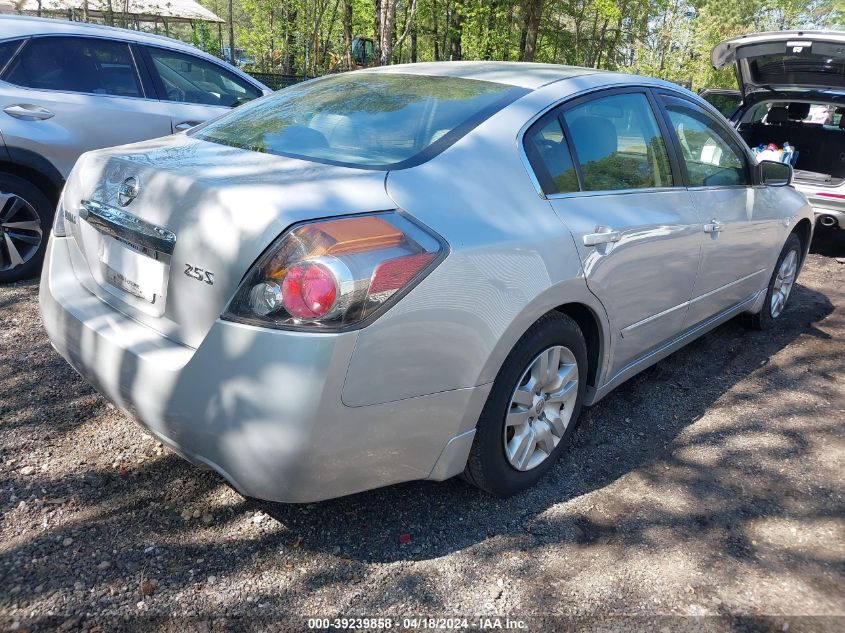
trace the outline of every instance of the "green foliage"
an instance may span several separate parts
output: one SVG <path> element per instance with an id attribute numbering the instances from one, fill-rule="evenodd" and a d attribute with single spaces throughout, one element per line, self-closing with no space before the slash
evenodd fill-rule
<path id="1" fill-rule="evenodd" d="M 376 30 L 376 1 L 395 7 L 396 25 L 393 40 L 395 44 L 407 28 L 417 38 L 408 37 L 394 50 L 392 63 L 411 61 L 413 44 L 418 62 L 449 58 L 449 37 L 460 37 L 462 59 L 521 60 L 532 6 L 539 6 L 541 18 L 537 29 L 535 61 L 569 64 L 652 75 L 698 88 L 707 87 L 737 87 L 732 70 L 717 72 L 709 64 L 710 49 L 724 38 L 755 31 L 794 28 L 845 28 L 845 4 L 840 0 L 539 0 L 433 0 L 416 0 L 416 11 L 411 15 L 412 0 L 234 0 L 236 47 L 243 48 L 261 70 L 284 71 L 314 75 L 340 69 L 345 58 L 342 21 L 344 3 L 349 1 L 352 14 L 351 35 L 374 38 Z M 220 47 L 215 26 L 199 36 L 195 28 L 193 42 L 213 52 Z M 228 14 L 227 0 L 203 0 L 204 4 L 225 19 Z M 223 28 L 223 45 L 228 45 L 228 28 Z M 460 31 L 456 30 L 455 12 L 460 12 Z"/>
<path id="2" fill-rule="evenodd" d="M 236 47 L 244 48 L 250 58 L 254 60 L 257 68 L 261 70 L 268 71 L 279 65 L 281 52 L 283 48 L 284 40 L 285 12 L 280 3 L 275 0 L 241 0 L 241 5 L 245 14 L 249 19 L 249 25 L 236 24 Z"/>
<path id="3" fill-rule="evenodd" d="M 190 42 L 198 48 L 206 52 L 215 56 L 220 56 L 223 44 L 219 37 L 218 31 L 214 26 L 207 23 L 197 23 L 195 27 L 192 29 Z"/>

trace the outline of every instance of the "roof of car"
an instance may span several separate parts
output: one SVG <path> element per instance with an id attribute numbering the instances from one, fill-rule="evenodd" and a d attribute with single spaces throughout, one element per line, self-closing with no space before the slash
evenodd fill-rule
<path id="1" fill-rule="evenodd" d="M 436 76 L 446 76 L 489 81 L 532 89 L 560 80 L 582 75 L 603 72 L 597 69 L 553 64 L 516 62 L 460 61 L 430 62 L 394 65 L 368 69 L 359 72 L 379 72 Z"/>
<path id="2" fill-rule="evenodd" d="M 0 40 L 15 37 L 56 34 L 99 36 L 159 45 L 203 55 L 205 54 L 195 47 L 172 38 L 133 30 L 96 24 L 49 18 L 41 18 L 24 16 L 0 15 Z"/>

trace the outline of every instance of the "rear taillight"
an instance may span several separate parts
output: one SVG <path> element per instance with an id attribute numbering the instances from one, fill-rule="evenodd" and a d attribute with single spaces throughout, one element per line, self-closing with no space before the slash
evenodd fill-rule
<path id="1" fill-rule="evenodd" d="M 66 228 L 65 219 L 65 213 L 63 199 L 63 193 L 62 193 L 54 216 L 52 232 L 57 237 L 65 237 L 69 234 Z"/>
<path id="2" fill-rule="evenodd" d="M 312 320 L 325 318 L 335 305 L 338 294 L 338 281 L 333 272 L 326 266 L 318 262 L 311 262 L 305 261 L 290 268 L 284 278 L 282 286 L 282 299 L 283 305 L 287 312 L 296 318 Z"/>
<path id="3" fill-rule="evenodd" d="M 224 319 L 272 328 L 329 331 L 358 326 L 375 317 L 422 279 L 446 254 L 445 242 L 398 211 L 379 213 L 330 219 L 295 225 L 283 234 L 256 263 L 246 276 L 223 315 Z"/>

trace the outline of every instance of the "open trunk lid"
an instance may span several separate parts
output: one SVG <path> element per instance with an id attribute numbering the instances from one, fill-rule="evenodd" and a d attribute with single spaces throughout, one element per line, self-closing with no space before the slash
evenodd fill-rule
<path id="1" fill-rule="evenodd" d="M 758 89 L 845 89 L 845 31 L 783 31 L 777 32 L 751 34 L 728 39 L 715 46 L 711 52 L 711 65 L 718 70 L 730 64 L 735 64 L 740 88 L 744 97 Z"/>
<path id="2" fill-rule="evenodd" d="M 177 342 L 196 348 L 225 307 L 249 268 L 268 246 L 290 225 L 304 220 L 394 208 L 384 189 L 385 173 L 334 166 L 233 148 L 180 135 L 84 154 L 70 177 L 63 196 L 67 230 L 72 234 L 71 255 L 78 278 L 92 292 L 112 306 Z"/>

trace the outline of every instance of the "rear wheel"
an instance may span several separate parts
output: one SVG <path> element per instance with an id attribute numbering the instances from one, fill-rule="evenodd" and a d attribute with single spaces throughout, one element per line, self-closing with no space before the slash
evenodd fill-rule
<path id="1" fill-rule="evenodd" d="M 478 423 L 476 433 L 464 475 L 467 481 L 491 493 L 503 496 L 520 492 L 537 482 L 553 465 L 569 441 L 581 408 L 587 372 L 587 354 L 583 336 L 575 321 L 562 313 L 549 313 L 532 326 L 519 341 L 509 355 L 494 382 L 492 390 Z"/>
<path id="2" fill-rule="evenodd" d="M 53 206 L 48 199 L 40 190 L 24 179 L 8 174 L 0 174 L 0 283 L 6 283 L 34 276 L 39 272 L 44 255 L 53 215 Z"/>
<path id="3" fill-rule="evenodd" d="M 763 308 L 759 313 L 747 316 L 746 320 L 748 325 L 754 329 L 764 330 L 775 320 L 779 318 L 782 314 L 797 278 L 801 258 L 802 246 L 800 239 L 793 233 L 788 238 L 782 250 L 769 283 Z"/>

